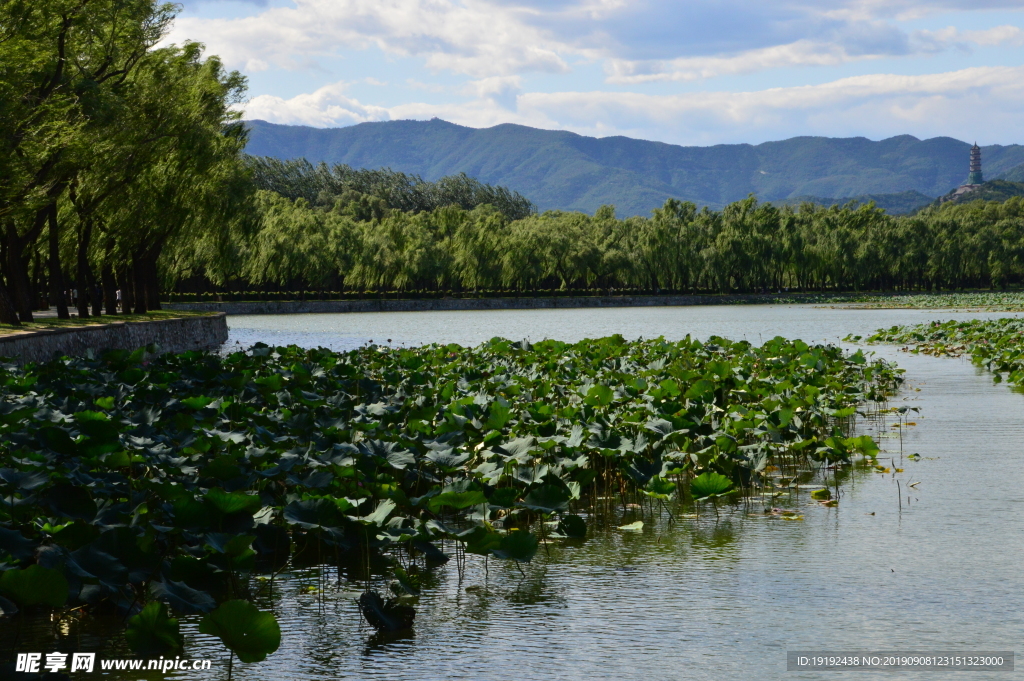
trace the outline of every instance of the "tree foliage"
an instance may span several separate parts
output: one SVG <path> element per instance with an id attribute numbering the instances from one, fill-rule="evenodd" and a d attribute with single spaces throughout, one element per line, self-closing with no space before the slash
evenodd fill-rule
<path id="1" fill-rule="evenodd" d="M 781 290 L 927 290 L 1006 286 L 1024 281 L 1024 202 L 1018 197 L 1001 204 L 980 202 L 929 208 L 913 217 L 890 216 L 871 205 L 779 207 L 750 198 L 717 211 L 698 209 L 691 203 L 669 200 L 649 218 L 617 219 L 610 205 L 593 214 L 551 211 L 514 220 L 487 203 L 469 210 L 453 205 L 413 213 L 381 205 L 365 209 L 377 199 L 351 190 L 328 205 L 261 190 L 258 200 L 260 220 L 254 237 L 241 245 L 233 282 L 238 287 L 365 291 L 462 290 L 640 289 L 665 292 L 759 292 Z"/>
<path id="2" fill-rule="evenodd" d="M 56 304 L 60 317 L 68 316 L 68 292 L 76 289 L 79 316 L 116 311 L 116 290 L 121 289 L 126 305 L 140 312 L 159 307 L 157 262 L 166 245 L 189 235 L 193 261 L 215 260 L 207 252 L 224 248 L 216 241 L 238 226 L 253 190 L 248 168 L 240 160 L 246 137 L 231 106 L 240 100 L 246 85 L 240 74 L 226 72 L 217 58 L 205 58 L 198 43 L 156 48 L 172 21 L 177 6 L 145 0 L 50 0 L 41 3 L 12 0 L 0 4 L 0 231 L 3 243 L 0 322 L 31 321 L 33 310 Z"/>

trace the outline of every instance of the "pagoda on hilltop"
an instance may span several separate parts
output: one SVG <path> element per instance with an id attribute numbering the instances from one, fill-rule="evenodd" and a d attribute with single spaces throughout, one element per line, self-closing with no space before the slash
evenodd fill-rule
<path id="1" fill-rule="evenodd" d="M 975 142 L 970 151 L 970 173 L 966 185 L 979 185 L 984 182 L 982 173 L 981 150 L 979 146 Z"/>

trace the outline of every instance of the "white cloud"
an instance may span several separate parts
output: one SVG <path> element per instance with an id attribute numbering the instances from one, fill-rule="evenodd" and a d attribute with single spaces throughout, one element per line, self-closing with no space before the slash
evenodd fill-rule
<path id="1" fill-rule="evenodd" d="M 258 96 L 249 106 L 245 117 L 329 127 L 371 120 L 440 118 L 472 127 L 484 127 L 509 122 L 551 129 L 567 129 L 593 136 L 623 135 L 686 144 L 712 144 L 741 140 L 755 142 L 791 136 L 794 129 L 806 134 L 882 138 L 910 132 L 919 137 L 939 136 L 978 137 L 979 141 L 1013 142 L 1019 135 L 1019 120 L 1024 111 L 1024 91 L 1016 84 L 1024 81 L 1024 67 L 985 67 L 919 76 L 880 74 L 847 78 L 820 85 L 778 88 L 746 92 L 705 92 L 662 96 L 619 92 L 527 92 L 518 95 L 514 112 L 488 96 L 485 87 L 471 103 L 430 104 L 412 103 L 388 108 L 368 107 L 342 95 L 343 87 L 333 86 L 288 100 Z"/>
<path id="2" fill-rule="evenodd" d="M 272 8 L 257 15 L 231 19 L 179 18 L 167 41 L 199 40 L 235 68 L 256 60 L 284 68 L 299 68 L 312 59 L 330 54 L 341 48 L 358 49 L 376 47 L 391 55 L 421 57 L 429 68 L 449 70 L 481 78 L 499 75 L 513 75 L 521 71 L 563 72 L 569 69 L 558 52 L 565 46 L 547 36 L 545 31 L 523 21 L 526 10 L 514 7 L 502 7 L 480 0 L 295 0 L 295 7 Z"/>
<path id="3" fill-rule="evenodd" d="M 343 126 L 370 121 L 389 120 L 390 112 L 386 108 L 362 104 L 344 94 L 347 83 L 340 82 L 323 87 L 312 93 L 299 95 L 288 100 L 272 95 L 259 95 L 250 100 L 245 107 L 246 117 L 287 124 L 307 125 L 315 127 Z"/>
<path id="4" fill-rule="evenodd" d="M 663 81 L 694 81 L 729 75 L 751 73 L 776 68 L 800 66 L 834 66 L 853 61 L 882 58 L 894 54 L 931 54 L 954 48 L 969 51 L 975 46 L 1024 45 L 1024 31 L 1015 26 L 1005 25 L 985 30 L 961 31 L 953 26 L 935 31 L 921 30 L 905 36 L 906 40 L 902 45 L 897 41 L 890 41 L 888 51 L 877 44 L 871 49 L 849 49 L 856 46 L 850 41 L 839 40 L 830 42 L 806 39 L 787 44 L 746 51 L 736 55 L 639 61 L 608 59 L 605 66 L 608 82 L 616 84 L 630 84 Z"/>
<path id="5" fill-rule="evenodd" d="M 981 31 L 948 30 L 907 32 L 891 22 L 894 18 L 960 9 L 1020 7 L 1020 0 L 819 0 L 813 4 L 800 0 L 724 0 L 707 4 L 672 0 L 397 0 L 294 0 L 295 7 L 273 7 L 254 15 L 231 19 L 179 18 L 169 41 L 200 40 L 233 67 L 255 72 L 276 68 L 291 69 L 316 68 L 317 61 L 343 50 L 379 49 L 388 55 L 417 58 L 429 69 L 461 74 L 477 81 L 536 73 L 568 73 L 572 62 L 603 61 L 609 82 L 617 84 L 697 80 L 795 66 L 832 66 L 852 61 L 1005 44 L 1024 45 L 1021 28 L 1009 25 Z"/>

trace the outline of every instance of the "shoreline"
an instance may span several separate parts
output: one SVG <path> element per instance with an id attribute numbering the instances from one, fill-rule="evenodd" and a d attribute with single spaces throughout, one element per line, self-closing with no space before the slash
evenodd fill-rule
<path id="1" fill-rule="evenodd" d="M 134 350 L 156 343 L 161 353 L 179 353 L 191 350 L 208 350 L 220 347 L 229 338 L 225 313 L 216 314 L 141 321 L 114 321 L 107 323 L 89 324 L 17 331 L 0 336 L 0 358 L 9 358 L 20 364 L 31 362 L 47 362 L 58 356 L 80 356 L 112 350 Z"/>
<path id="2" fill-rule="evenodd" d="M 636 307 L 718 305 L 737 304 L 766 304 L 818 302 L 822 294 L 710 294 L 643 296 L 581 296 L 514 298 L 473 298 L 345 300 L 239 301 L 226 302 L 164 303 L 163 308 L 167 310 L 221 312 L 231 315 L 248 315 L 435 311 L 546 309 Z"/>

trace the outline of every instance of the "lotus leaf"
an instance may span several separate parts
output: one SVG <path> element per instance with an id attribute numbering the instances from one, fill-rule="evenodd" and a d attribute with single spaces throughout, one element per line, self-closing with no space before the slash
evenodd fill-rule
<path id="1" fill-rule="evenodd" d="M 537 552 L 539 545 L 538 538 L 529 532 L 521 530 L 510 532 L 502 538 L 499 547 L 491 552 L 497 557 L 504 559 L 512 559 L 521 562 L 530 562 Z"/>
<path id="2" fill-rule="evenodd" d="M 411 628 L 415 617 L 415 611 L 411 607 L 398 604 L 390 599 L 385 602 L 377 592 L 369 591 L 362 594 L 359 599 L 360 610 L 369 624 L 379 631 L 397 632 Z"/>
<path id="3" fill-rule="evenodd" d="M 237 655 L 243 663 L 259 662 L 278 649 L 281 639 L 280 627 L 273 613 L 260 611 L 250 602 L 243 600 L 230 600 L 223 603 L 203 618 L 199 625 L 199 632 L 220 638 L 224 645 Z"/>
<path id="4" fill-rule="evenodd" d="M 45 605 L 56 608 L 64 605 L 68 598 L 69 592 L 68 582 L 60 571 L 38 565 L 32 565 L 25 569 L 4 571 L 0 577 L 0 593 L 9 598 L 22 607 Z"/>
<path id="5" fill-rule="evenodd" d="M 690 484 L 690 490 L 694 499 L 714 498 L 726 492 L 732 488 L 732 482 L 725 476 L 716 472 L 708 471 L 699 475 L 692 480 Z"/>
<path id="6" fill-rule="evenodd" d="M 520 505 L 525 508 L 546 513 L 562 512 L 568 509 L 568 503 L 571 497 L 570 491 L 564 487 L 547 482 L 542 485 L 531 490 L 524 498 Z"/>
<path id="7" fill-rule="evenodd" d="M 586 537 L 587 529 L 586 521 L 581 516 L 570 514 L 561 518 L 557 527 L 557 532 L 562 536 L 573 539 L 582 539 Z"/>
<path id="8" fill-rule="evenodd" d="M 125 637 L 129 647 L 135 654 L 145 656 L 172 655 L 182 649 L 183 641 L 179 631 L 178 620 L 168 617 L 166 605 L 153 600 L 140 613 L 129 619 Z"/>

